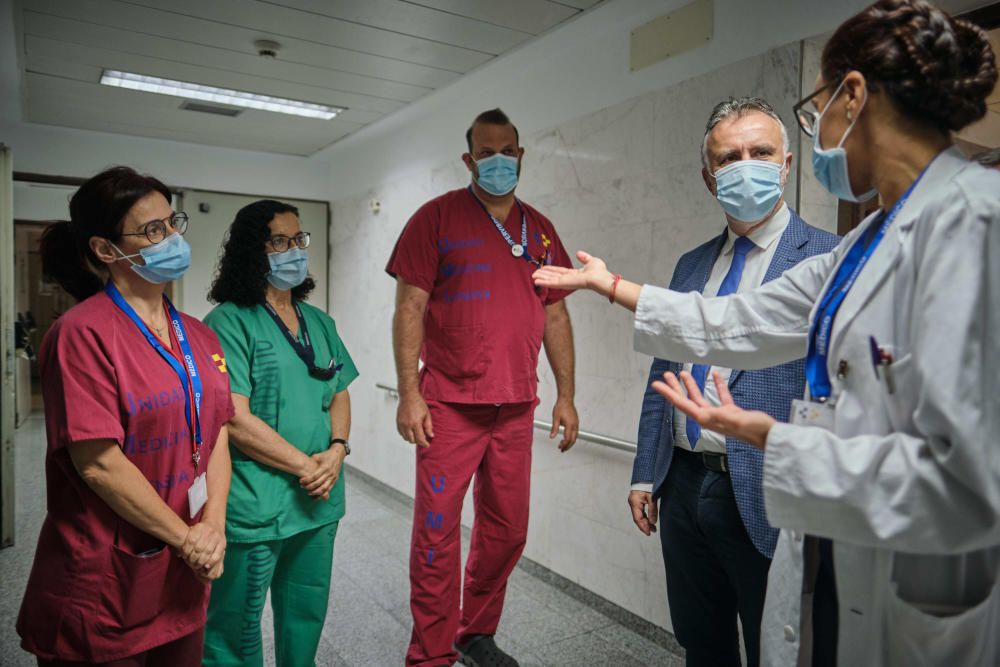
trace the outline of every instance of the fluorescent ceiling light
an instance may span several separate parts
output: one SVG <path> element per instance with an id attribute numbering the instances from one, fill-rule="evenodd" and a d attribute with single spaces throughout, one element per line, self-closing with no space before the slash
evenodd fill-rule
<path id="1" fill-rule="evenodd" d="M 179 81 L 112 70 L 103 70 L 100 83 L 105 85 L 235 106 L 327 120 L 333 118 L 346 108 L 318 104 Z"/>

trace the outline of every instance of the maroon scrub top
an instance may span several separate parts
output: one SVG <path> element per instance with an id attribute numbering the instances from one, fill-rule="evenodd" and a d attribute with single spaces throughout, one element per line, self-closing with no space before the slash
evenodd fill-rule
<path id="1" fill-rule="evenodd" d="M 195 319 L 181 315 L 203 385 L 201 421 L 203 440 L 200 465 L 196 473 L 192 457 L 194 442 L 185 417 L 184 390 L 177 374 L 149 343 L 136 326 L 102 291 L 70 309 L 55 322 L 41 345 L 40 364 L 48 446 L 46 459 L 47 511 L 17 624 L 23 648 L 45 659 L 105 662 L 133 655 L 188 635 L 205 623 L 209 590 L 172 549 L 120 518 L 83 480 L 71 462 L 66 446 L 80 440 L 113 439 L 161 497 L 186 523 L 195 524 L 201 517 L 190 518 L 187 493 L 196 474 L 204 473 L 222 426 L 234 413 L 222 350 L 214 333 Z M 178 340 L 172 337 L 172 352 L 180 359 Z"/>
<path id="2" fill-rule="evenodd" d="M 565 267 L 573 266 L 549 219 L 524 202 L 512 207 L 504 225 L 514 243 L 521 243 L 522 209 L 526 217 L 528 244 L 524 258 L 513 257 L 510 247 L 475 196 L 466 188 L 447 193 L 424 204 L 404 226 L 385 271 L 430 293 L 425 319 L 425 334 L 422 352 L 421 391 L 424 399 L 458 403 L 514 403 L 535 401 L 537 386 L 537 364 L 544 331 L 546 307 L 566 297 L 569 291 L 535 287 L 530 276 L 538 267 L 526 258 Z"/>

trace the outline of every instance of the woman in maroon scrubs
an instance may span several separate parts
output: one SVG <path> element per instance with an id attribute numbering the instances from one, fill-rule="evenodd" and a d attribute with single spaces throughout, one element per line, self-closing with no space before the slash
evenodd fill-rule
<path id="1" fill-rule="evenodd" d="M 70 202 L 71 221 L 50 225 L 41 242 L 43 270 L 81 302 L 58 319 L 42 342 L 40 362 L 48 444 L 46 461 L 47 511 L 17 624 L 23 647 L 37 656 L 39 665 L 199 666 L 210 581 L 222 575 L 226 502 L 230 480 L 230 464 L 225 423 L 233 413 L 223 353 L 213 332 L 196 320 L 177 312 L 163 294 L 165 286 L 182 275 L 190 262 L 190 249 L 183 237 L 188 217 L 171 209 L 169 190 L 157 180 L 121 166 L 98 174 L 80 187 Z"/>

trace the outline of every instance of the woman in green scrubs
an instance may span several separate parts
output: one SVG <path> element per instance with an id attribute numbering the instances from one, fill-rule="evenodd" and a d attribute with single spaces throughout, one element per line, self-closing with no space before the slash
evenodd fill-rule
<path id="1" fill-rule="evenodd" d="M 242 208 L 231 226 L 209 298 L 218 305 L 204 320 L 217 334 L 224 351 L 236 412 L 229 425 L 233 472 L 226 524 L 227 550 L 223 577 L 213 585 L 206 630 L 204 665 L 263 665 L 260 621 L 267 592 L 271 592 L 277 667 L 313 665 L 328 605 L 334 538 L 345 509 L 342 462 L 349 453 L 350 399 L 347 387 L 359 375 L 328 314 L 303 301 L 316 284 L 307 274 L 309 235 L 301 230 L 296 207 L 264 199 Z"/>

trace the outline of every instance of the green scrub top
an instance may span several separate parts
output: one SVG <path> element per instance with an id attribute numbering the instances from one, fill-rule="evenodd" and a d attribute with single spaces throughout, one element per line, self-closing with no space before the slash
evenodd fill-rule
<path id="1" fill-rule="evenodd" d="M 334 320 L 316 307 L 299 302 L 315 352 L 315 365 L 325 368 L 332 358 L 340 369 L 331 380 L 320 380 L 309 375 L 307 368 L 263 305 L 242 307 L 229 303 L 218 305 L 203 320 L 217 335 L 223 349 L 232 392 L 249 397 L 250 411 L 305 454 L 312 455 L 328 448 L 331 432 L 329 408 L 334 395 L 345 389 L 359 374 L 337 332 Z M 330 491 L 329 501 L 313 500 L 300 486 L 295 476 L 254 461 L 231 443 L 232 479 L 227 511 L 227 540 L 246 543 L 285 539 L 306 530 L 339 521 L 345 513 L 344 472 Z"/>

